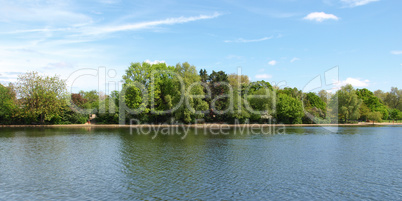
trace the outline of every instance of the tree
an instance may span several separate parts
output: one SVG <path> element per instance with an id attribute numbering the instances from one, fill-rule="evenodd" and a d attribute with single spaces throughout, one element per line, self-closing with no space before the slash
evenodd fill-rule
<path id="1" fill-rule="evenodd" d="M 230 89 L 228 85 L 228 77 L 226 73 L 222 71 L 218 71 L 218 72 L 213 71 L 210 75 L 208 80 L 209 82 L 209 86 L 211 90 L 212 99 L 210 103 L 209 103 L 211 111 L 210 113 L 210 117 L 212 121 L 221 121 L 225 120 L 225 115 L 223 114 L 219 114 L 218 111 L 223 111 L 229 108 L 229 98 L 223 96 L 230 96 L 229 91 Z"/>
<path id="2" fill-rule="evenodd" d="M 328 104 L 328 102 L 330 95 L 326 90 L 322 90 L 318 92 L 318 95 L 321 100 L 326 104 Z"/>
<path id="3" fill-rule="evenodd" d="M 130 67 L 126 70 L 126 74 L 122 76 L 124 81 L 123 88 L 124 93 L 122 97 L 121 97 L 129 108 L 134 109 L 139 109 L 140 114 L 136 114 L 141 120 L 145 121 L 160 122 L 167 121 L 172 114 L 172 113 L 167 112 L 181 100 L 182 92 L 182 88 L 181 84 L 175 75 L 175 67 L 166 65 L 165 63 L 151 64 L 145 62 L 141 63 L 132 63 Z"/>
<path id="4" fill-rule="evenodd" d="M 359 110 L 360 116 L 359 120 L 367 121 L 369 119 L 369 115 L 371 112 L 370 108 L 366 107 L 368 106 L 363 102 L 360 106 Z"/>
<path id="5" fill-rule="evenodd" d="M 253 82 L 248 85 L 246 89 L 243 88 L 244 97 L 247 101 L 246 108 L 250 114 L 250 120 L 256 122 L 265 121 L 273 115 L 276 104 L 276 95 L 270 83 L 263 81 L 256 81 L 258 82 Z"/>
<path id="6" fill-rule="evenodd" d="M 373 121 L 373 123 L 374 125 L 375 121 L 380 122 L 382 121 L 382 114 L 379 112 L 370 112 L 368 116 L 369 119 Z"/>
<path id="7" fill-rule="evenodd" d="M 402 114 L 402 112 L 397 109 L 392 109 L 390 113 L 390 118 L 393 120 L 398 120 Z"/>
<path id="8" fill-rule="evenodd" d="M 402 89 L 400 90 L 399 91 L 397 87 L 392 87 L 391 90 L 386 96 L 384 101 L 389 107 L 393 109 L 397 109 L 402 110 Z"/>
<path id="9" fill-rule="evenodd" d="M 381 118 L 383 119 L 388 118 L 389 114 L 387 107 L 384 105 L 382 103 L 381 99 L 380 99 L 374 95 L 374 93 L 365 88 L 363 89 L 357 89 L 356 92 L 357 96 L 358 94 L 358 98 L 362 100 L 365 106 L 367 106 L 370 110 L 372 112 L 380 112 L 381 114 Z"/>
<path id="10" fill-rule="evenodd" d="M 200 76 L 202 82 L 206 83 L 209 77 L 209 76 L 206 70 L 205 69 L 201 69 L 199 72 L 199 76 Z"/>
<path id="11" fill-rule="evenodd" d="M 302 105 L 301 101 L 295 98 L 283 93 L 279 93 L 281 94 L 278 94 L 278 100 L 276 109 L 277 113 L 276 115 L 279 122 L 294 124 L 297 124 L 302 123 L 303 111 Z"/>
<path id="12" fill-rule="evenodd" d="M 41 76 L 36 72 L 29 72 L 19 76 L 16 85 L 18 96 L 21 99 L 23 110 L 25 114 L 29 121 L 34 122 L 39 121 L 42 125 L 45 121 L 49 121 L 53 118 L 60 118 L 61 112 L 62 114 L 62 109 L 66 102 L 66 82 L 57 76 L 50 77 L 48 76 Z"/>
<path id="13" fill-rule="evenodd" d="M 184 86 L 186 90 L 184 95 L 189 104 L 187 108 L 186 103 L 183 103 L 175 113 L 176 119 L 182 121 L 186 123 L 194 122 L 196 118 L 197 119 L 205 117 L 203 111 L 208 111 L 208 104 L 204 98 L 196 97 L 197 96 L 204 96 L 205 92 L 204 91 L 204 87 L 199 83 L 201 82 L 205 83 L 208 75 L 205 69 L 200 71 L 201 76 L 197 74 L 196 67 L 189 64 L 189 63 L 185 62 L 185 63 L 176 65 L 175 71 L 178 75 L 182 77 Z"/>
<path id="14" fill-rule="evenodd" d="M 249 78 L 247 75 L 240 75 L 236 74 L 232 73 L 234 74 L 229 74 L 228 77 L 229 84 L 234 88 L 239 88 L 243 85 L 248 85 L 250 83 Z"/>
<path id="15" fill-rule="evenodd" d="M 384 101 L 387 95 L 387 93 L 385 93 L 381 90 L 376 90 L 375 92 L 374 90 L 374 95 L 381 100 L 382 103 L 384 103 Z"/>
<path id="16" fill-rule="evenodd" d="M 355 120 L 359 118 L 360 116 L 359 110 L 361 103 L 362 105 L 362 100 L 357 97 L 356 91 L 353 87 L 353 86 L 349 84 L 341 87 L 331 99 L 331 108 L 338 108 L 332 111 L 337 112 L 336 116 L 337 115 L 340 121 L 347 122 L 350 120 Z"/>
<path id="17" fill-rule="evenodd" d="M 303 95 L 303 105 L 305 113 L 305 115 L 303 119 L 303 122 L 308 123 L 313 123 L 313 120 L 316 119 L 320 118 L 322 119 L 326 117 L 326 104 L 319 96 L 312 92 Z"/>
<path id="18" fill-rule="evenodd" d="M 302 91 L 297 89 L 296 87 L 294 88 L 285 87 L 285 88 L 278 91 L 278 93 L 283 93 L 288 95 L 289 96 L 297 99 L 300 100 L 302 99 L 302 95 L 303 95 Z"/>
<path id="19" fill-rule="evenodd" d="M 18 108 L 16 104 L 16 100 L 15 93 L 12 86 L 6 87 L 0 84 L 0 124 L 8 124 L 12 123 L 15 118 L 15 114 Z"/>

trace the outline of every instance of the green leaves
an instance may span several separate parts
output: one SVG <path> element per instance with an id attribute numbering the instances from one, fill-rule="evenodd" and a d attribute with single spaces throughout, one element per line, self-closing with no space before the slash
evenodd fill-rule
<path id="1" fill-rule="evenodd" d="M 278 102 L 276 110 L 277 112 L 277 117 L 279 121 L 283 121 L 283 123 L 297 124 L 302 123 L 301 119 L 303 116 L 303 110 L 301 101 L 286 94 L 282 93 L 281 92 L 278 96 Z"/>
<path id="2" fill-rule="evenodd" d="M 338 108 L 339 105 L 338 113 L 338 117 L 340 121 L 347 122 L 350 120 L 357 120 L 360 116 L 360 105 L 362 104 L 362 100 L 357 97 L 356 90 L 351 86 L 353 85 L 348 85 L 341 87 L 332 98 L 330 104 L 332 108 Z"/>
<path id="3" fill-rule="evenodd" d="M 53 118 L 61 115 L 62 108 L 66 102 L 66 82 L 58 77 L 41 76 L 36 72 L 29 72 L 19 76 L 16 86 L 18 96 L 21 100 L 23 109 L 25 116 L 33 122 L 40 122 L 42 125 L 45 121 L 49 121 Z"/>

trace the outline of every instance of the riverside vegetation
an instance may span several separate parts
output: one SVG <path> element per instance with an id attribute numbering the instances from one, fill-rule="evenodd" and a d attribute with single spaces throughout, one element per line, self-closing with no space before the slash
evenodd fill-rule
<path id="1" fill-rule="evenodd" d="M 28 72 L 19 76 L 16 83 L 11 83 L 7 86 L 0 85 L 0 124 L 82 124 L 87 122 L 89 114 L 96 114 L 96 123 L 111 124 L 124 123 L 129 123 L 129 119 L 136 119 L 143 123 L 195 123 L 202 118 L 204 122 L 223 123 L 266 123 L 305 124 L 330 123 L 351 123 L 359 121 L 372 121 L 395 120 L 402 119 L 402 90 L 392 86 L 390 93 L 379 90 L 372 92 L 367 89 L 356 89 L 349 85 L 343 86 L 333 94 L 323 90 L 317 93 L 304 93 L 296 88 L 278 88 L 265 81 L 250 82 L 246 75 L 228 74 L 222 71 L 213 71 L 209 74 L 204 68 L 197 72 L 195 67 L 186 62 L 175 66 L 168 66 L 164 63 L 153 64 L 145 63 L 132 63 L 128 68 L 123 76 L 123 89 L 106 95 L 97 91 L 82 91 L 72 94 L 67 92 L 66 81 L 61 79 L 57 76 L 41 76 L 35 72 Z"/>

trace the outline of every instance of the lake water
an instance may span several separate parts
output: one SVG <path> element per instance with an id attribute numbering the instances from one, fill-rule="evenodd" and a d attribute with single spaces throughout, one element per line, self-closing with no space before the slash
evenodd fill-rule
<path id="1" fill-rule="evenodd" d="M 305 127 L 303 128 L 286 128 L 286 134 L 257 135 L 240 135 L 232 131 L 228 135 L 201 134 L 195 135 L 196 130 L 192 130 L 185 139 L 175 135 L 171 136 L 161 135 L 153 139 L 151 135 L 130 134 L 129 128 L 101 129 L 73 128 L 0 128 L 0 200 L 137 200 L 162 199 L 187 200 L 191 199 L 210 200 L 222 199 L 227 200 L 281 200 L 285 199 L 312 200 L 332 199 L 337 200 L 402 200 L 402 127 L 341 127 L 336 134 L 322 128 Z"/>

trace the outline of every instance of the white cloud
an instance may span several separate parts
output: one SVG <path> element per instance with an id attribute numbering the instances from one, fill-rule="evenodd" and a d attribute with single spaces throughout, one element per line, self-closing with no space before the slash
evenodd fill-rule
<path id="1" fill-rule="evenodd" d="M 272 75 L 266 74 L 259 74 L 255 76 L 255 78 L 260 79 L 267 79 L 272 78 Z"/>
<path id="2" fill-rule="evenodd" d="M 272 60 L 268 62 L 268 64 L 273 66 L 277 64 L 277 61 L 276 60 Z"/>
<path id="3" fill-rule="evenodd" d="M 129 24 L 119 25 L 92 26 L 89 26 L 85 24 L 75 25 L 70 27 L 58 28 L 42 28 L 22 30 L 18 30 L 10 32 L 6 32 L 6 34 L 25 33 L 32 33 L 39 32 L 48 34 L 54 32 L 60 32 L 67 33 L 69 32 L 73 34 L 72 36 L 87 36 L 105 34 L 124 31 L 133 31 L 137 30 L 154 28 L 161 25 L 168 25 L 181 24 L 201 20 L 208 19 L 212 19 L 220 16 L 220 13 L 215 12 L 214 14 L 210 15 L 203 15 L 187 17 L 167 18 L 167 19 L 152 21 L 142 22 Z"/>
<path id="4" fill-rule="evenodd" d="M 156 60 L 152 61 L 148 59 L 143 62 L 148 63 L 152 65 L 152 64 L 165 63 L 167 63 L 163 60 L 159 61 L 160 60 Z"/>
<path id="5" fill-rule="evenodd" d="M 289 61 L 292 63 L 296 61 L 300 60 L 300 58 L 295 57 Z"/>
<path id="6" fill-rule="evenodd" d="M 226 40 L 223 42 L 228 43 L 242 43 L 257 42 L 268 40 L 273 38 L 272 36 L 270 37 L 265 37 L 258 39 L 246 39 L 240 38 L 233 40 Z"/>
<path id="7" fill-rule="evenodd" d="M 352 78 L 350 77 L 345 80 L 338 82 L 337 86 L 341 87 L 342 86 L 346 86 L 344 85 L 350 84 L 354 87 L 365 87 L 369 86 L 370 81 L 366 79 L 367 80 L 363 80 L 359 78 Z"/>
<path id="8" fill-rule="evenodd" d="M 161 25 L 169 25 L 180 24 L 195 21 L 207 19 L 212 19 L 220 16 L 222 14 L 215 12 L 214 14 L 210 15 L 203 15 L 188 17 L 169 18 L 162 20 L 143 22 L 130 24 L 122 25 L 116 25 L 100 27 L 94 27 L 89 29 L 88 32 L 89 35 L 93 35 L 110 33 L 124 31 L 128 31 L 144 29 L 151 28 Z"/>
<path id="9" fill-rule="evenodd" d="M 305 17 L 302 19 L 314 21 L 321 22 L 325 20 L 338 20 L 340 19 L 336 16 L 332 14 L 327 14 L 323 12 L 313 12 L 309 14 Z"/>
<path id="10" fill-rule="evenodd" d="M 391 54 L 397 55 L 401 55 L 402 53 L 402 51 L 391 51 Z"/>
<path id="11" fill-rule="evenodd" d="M 372 2 L 376 2 L 380 0 L 341 0 L 343 3 L 350 7 L 362 6 Z"/>

